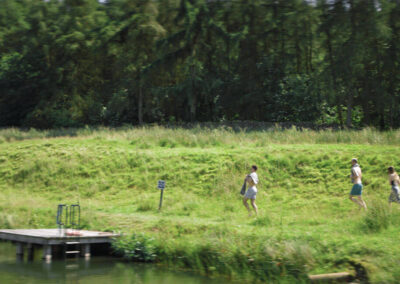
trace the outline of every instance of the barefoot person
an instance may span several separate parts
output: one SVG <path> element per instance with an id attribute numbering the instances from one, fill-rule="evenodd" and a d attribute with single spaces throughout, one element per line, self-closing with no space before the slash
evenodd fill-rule
<path id="1" fill-rule="evenodd" d="M 245 180 L 249 186 L 243 198 L 243 204 L 247 209 L 250 217 L 252 215 L 251 210 L 247 201 L 250 199 L 251 203 L 252 206 L 257 216 L 258 212 L 258 209 L 256 204 L 255 203 L 256 196 L 257 192 L 256 184 L 258 184 L 258 177 L 256 171 L 257 171 L 257 167 L 258 166 L 254 165 L 251 168 L 251 172 L 250 174 L 246 176 Z"/>
<path id="2" fill-rule="evenodd" d="M 389 180 L 389 182 L 391 186 L 391 193 L 388 200 L 389 201 L 389 205 L 390 207 L 392 202 L 400 203 L 400 191 L 399 189 L 400 179 L 397 173 L 395 172 L 394 167 L 393 168 L 392 166 L 388 168 Z"/>
<path id="3" fill-rule="evenodd" d="M 363 186 L 361 181 L 362 177 L 362 172 L 360 167 L 356 158 L 353 158 L 351 162 L 352 163 L 351 174 L 351 178 L 353 185 L 352 189 L 350 193 L 349 198 L 350 200 L 366 210 L 367 208 L 366 204 L 362 198 L 362 196 L 361 198 Z"/>

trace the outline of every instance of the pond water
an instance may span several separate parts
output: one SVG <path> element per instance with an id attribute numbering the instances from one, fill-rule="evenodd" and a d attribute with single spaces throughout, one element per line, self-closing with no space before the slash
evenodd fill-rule
<path id="1" fill-rule="evenodd" d="M 41 258 L 41 254 L 37 252 L 33 261 L 26 261 L 26 255 L 24 260 L 17 260 L 15 253 L 15 246 L 10 243 L 0 242 L 0 284 L 17 283 L 31 284 L 42 283 L 93 283 L 97 284 L 108 283 L 168 284 L 203 284 L 234 283 L 224 279 L 213 279 L 190 272 L 182 271 L 176 271 L 155 265 L 147 264 L 128 263 L 112 257 L 92 257 L 88 262 L 81 258 L 77 258 L 62 260 L 55 259 L 50 263 L 45 263 Z"/>

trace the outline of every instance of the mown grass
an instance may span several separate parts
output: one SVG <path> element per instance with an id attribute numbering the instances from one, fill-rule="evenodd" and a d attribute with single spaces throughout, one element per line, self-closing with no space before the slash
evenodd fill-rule
<path id="1" fill-rule="evenodd" d="M 148 248 L 155 260 L 181 267 L 194 269 L 209 275 L 220 274 L 243 281 L 266 280 L 285 282 L 305 281 L 307 273 L 333 272 L 352 269 L 351 262 L 362 264 L 367 270 L 372 282 L 394 283 L 400 276 L 400 269 L 397 264 L 400 248 L 397 244 L 400 231 L 400 209 L 394 204 L 392 211 L 388 210 L 386 201 L 390 191 L 386 178 L 387 165 L 399 165 L 400 151 L 398 147 L 400 131 L 382 133 L 369 129 L 358 132 L 304 131 L 234 132 L 226 129 L 214 130 L 199 129 L 185 130 L 181 129 L 173 130 L 156 127 L 150 128 L 111 130 L 84 130 L 74 138 L 68 137 L 48 138 L 46 132 L 38 132 L 30 137 L 15 138 L 19 130 L 0 130 L 0 209 L 0 228 L 34 228 L 55 227 L 56 204 L 80 202 L 83 209 L 83 227 L 89 229 L 122 231 L 128 238 L 122 240 L 120 248 L 129 248 L 127 256 L 137 260 L 143 256 L 135 248 L 142 250 Z M 252 164 L 258 164 L 260 181 L 257 203 L 260 209 L 259 218 L 248 218 L 239 195 L 242 179 Z M 366 213 L 360 211 L 347 199 L 351 185 L 349 181 L 349 159 L 358 157 L 364 173 L 364 197 L 370 210 Z M 159 192 L 156 187 L 158 178 L 167 182 L 162 212 L 158 212 Z"/>

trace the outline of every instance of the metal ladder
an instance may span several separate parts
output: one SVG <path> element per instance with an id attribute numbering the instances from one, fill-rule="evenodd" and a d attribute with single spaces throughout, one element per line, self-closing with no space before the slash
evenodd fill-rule
<path id="1" fill-rule="evenodd" d="M 78 204 L 71 204 L 69 210 L 69 225 L 72 230 L 74 230 L 79 229 L 80 225 L 80 205 Z M 80 242 L 75 240 L 76 241 L 65 242 L 65 256 L 72 255 L 79 256 L 80 252 Z M 74 247 L 72 248 L 68 248 L 72 246 Z"/>
<path id="2" fill-rule="evenodd" d="M 79 256 L 80 252 L 80 244 L 82 244 L 78 241 L 69 241 L 64 243 L 64 251 L 65 257 L 67 257 L 71 255 L 76 257 Z"/>
<path id="3" fill-rule="evenodd" d="M 80 204 L 73 204 L 69 206 L 65 204 L 59 204 L 57 214 L 57 224 L 59 228 L 61 234 L 62 229 L 70 228 L 73 230 L 79 229 L 80 225 Z M 68 241 L 64 242 L 64 254 L 66 258 L 71 255 L 77 257 L 80 253 L 80 244 L 79 238 L 78 240 Z"/>

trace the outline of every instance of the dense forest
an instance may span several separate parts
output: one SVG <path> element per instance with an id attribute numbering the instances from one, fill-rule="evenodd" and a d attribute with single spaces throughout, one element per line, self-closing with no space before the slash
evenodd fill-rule
<path id="1" fill-rule="evenodd" d="M 337 124 L 342 127 L 376 126 L 382 129 L 400 127 L 400 0 L 165 0 L 0 0 L 0 126 L 13 126 L 43 128 L 64 127 L 78 127 L 84 125 L 111 125 L 174 122 L 190 122 L 240 120 L 249 120 L 275 122 L 310 122 L 321 125 Z"/>

